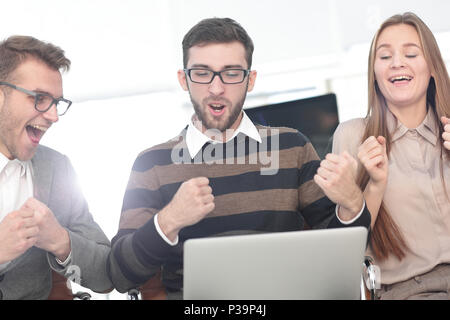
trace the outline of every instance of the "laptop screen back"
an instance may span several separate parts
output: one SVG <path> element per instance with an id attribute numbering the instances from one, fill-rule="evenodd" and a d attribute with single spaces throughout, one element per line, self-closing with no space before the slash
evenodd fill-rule
<path id="1" fill-rule="evenodd" d="M 359 299 L 362 269 L 368 229 L 361 227 L 350 227 L 337 229 L 315 230 L 250 235 L 192 239 L 184 243 L 184 299 L 250 300 L 299 299 Z"/>

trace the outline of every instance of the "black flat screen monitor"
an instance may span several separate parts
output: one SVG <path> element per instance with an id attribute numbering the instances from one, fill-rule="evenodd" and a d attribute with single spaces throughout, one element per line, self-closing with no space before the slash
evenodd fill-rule
<path id="1" fill-rule="evenodd" d="M 319 96 L 303 99 L 268 105 L 245 109 L 246 113 L 253 122 L 261 125 L 275 127 L 288 127 L 296 129 L 308 137 L 321 159 L 323 159 L 326 153 L 331 152 L 331 139 L 335 130 L 339 123 L 336 94 L 327 94 Z"/>

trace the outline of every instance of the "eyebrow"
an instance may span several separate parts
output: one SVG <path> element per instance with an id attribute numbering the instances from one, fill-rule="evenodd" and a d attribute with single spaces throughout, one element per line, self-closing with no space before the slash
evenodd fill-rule
<path id="1" fill-rule="evenodd" d="M 36 93 L 45 94 L 46 94 L 56 99 L 64 98 L 62 97 L 64 96 L 56 97 L 55 97 L 49 92 L 38 88 L 34 90 L 30 90 Z"/>
<path id="2" fill-rule="evenodd" d="M 243 68 L 243 66 L 239 64 L 234 64 L 236 65 L 226 65 L 221 69 L 223 70 L 228 69 L 239 68 Z M 190 67 L 193 68 L 203 68 L 210 69 L 210 66 L 203 64 L 194 64 Z"/>
<path id="3" fill-rule="evenodd" d="M 420 46 L 414 43 L 407 43 L 403 44 L 403 47 L 416 47 L 420 49 L 423 49 Z M 379 45 L 376 49 L 376 51 L 377 51 L 382 48 L 388 48 L 393 47 L 389 44 L 383 44 Z"/>

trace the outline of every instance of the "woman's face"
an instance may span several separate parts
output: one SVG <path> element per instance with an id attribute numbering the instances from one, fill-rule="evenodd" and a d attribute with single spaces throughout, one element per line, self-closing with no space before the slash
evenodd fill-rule
<path id="1" fill-rule="evenodd" d="M 416 105 L 426 107 L 426 94 L 431 75 L 429 68 L 423 54 L 423 50 L 419 36 L 414 26 L 403 24 L 386 27 L 379 36 L 376 45 L 374 68 L 375 78 L 382 93 L 385 98 L 389 108 L 401 108 Z"/>

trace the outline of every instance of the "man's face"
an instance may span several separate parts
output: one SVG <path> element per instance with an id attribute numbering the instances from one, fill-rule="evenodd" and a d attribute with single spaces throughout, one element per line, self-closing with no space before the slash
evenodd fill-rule
<path id="1" fill-rule="evenodd" d="M 252 91 L 256 75 L 256 71 L 251 71 L 242 83 L 232 84 L 224 84 L 217 75 L 210 84 L 201 84 L 192 82 L 186 75 L 183 70 L 179 70 L 178 75 L 179 81 L 183 89 L 189 92 L 197 117 L 202 123 L 202 130 L 213 129 L 217 129 L 222 132 L 228 129 L 236 129 L 240 122 L 240 115 L 246 97 L 246 93 Z M 245 50 L 244 46 L 239 42 L 233 42 L 229 43 L 214 43 L 201 46 L 195 46 L 189 49 L 189 57 L 186 68 L 203 68 L 218 72 L 229 69 L 248 69 Z"/>
<path id="2" fill-rule="evenodd" d="M 0 92 L 0 152 L 10 159 L 18 159 L 24 161 L 28 160 L 32 158 L 42 137 L 54 122 L 58 121 L 58 117 L 56 107 L 52 106 L 47 112 L 42 113 L 37 111 L 34 106 L 35 98 L 20 91 L 5 86 Z M 15 85 L 36 92 L 47 93 L 56 98 L 62 97 L 62 78 L 59 71 L 51 69 L 42 61 L 32 58 L 28 58 L 12 73 L 10 82 Z"/>

